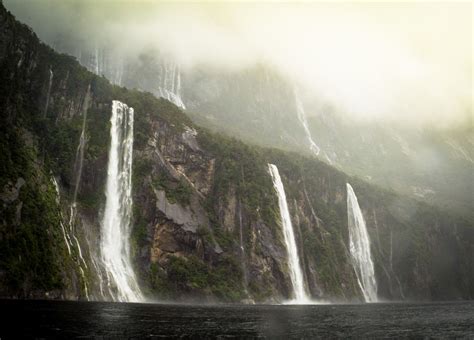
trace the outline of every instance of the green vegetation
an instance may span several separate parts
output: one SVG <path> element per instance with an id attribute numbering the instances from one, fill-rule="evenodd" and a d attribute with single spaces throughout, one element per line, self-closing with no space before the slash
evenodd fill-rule
<path id="1" fill-rule="evenodd" d="M 159 173 L 154 176 L 152 181 L 153 185 L 156 189 L 164 190 L 166 194 L 167 200 L 171 203 L 178 203 L 184 206 L 189 205 L 193 191 L 190 185 L 183 179 L 177 181 L 173 179 L 168 175 L 164 173 Z"/>
<path id="2" fill-rule="evenodd" d="M 216 296 L 220 301 L 235 302 L 244 298 L 243 288 L 241 285 L 242 280 L 240 267 L 233 257 L 229 256 L 222 256 L 215 265 L 211 266 L 192 255 L 185 258 L 175 256 L 171 256 L 167 265 L 166 274 L 156 265 L 152 265 L 152 286 L 157 292 L 169 297 L 176 298 L 187 294 L 188 297 L 197 297 Z"/>
<path id="3" fill-rule="evenodd" d="M 225 202 L 227 198 L 229 190 L 231 186 L 236 188 L 236 194 L 241 200 L 251 218 L 256 219 L 260 217 L 270 227 L 275 226 L 279 218 L 277 199 L 274 193 L 272 182 L 267 170 L 267 164 L 263 153 L 267 151 L 258 147 L 247 145 L 240 141 L 217 134 L 212 134 L 203 128 L 199 129 L 198 140 L 201 146 L 212 155 L 216 157 L 215 174 L 213 189 L 212 193 L 208 197 L 209 201 L 207 205 L 210 215 L 214 217 L 214 222 L 217 223 L 217 213 L 214 209 L 219 206 L 219 202 Z"/>
<path id="4" fill-rule="evenodd" d="M 28 296 L 32 289 L 47 291 L 64 288 L 64 284 L 61 274 L 63 266 L 58 255 L 66 255 L 65 248 L 60 229 L 59 211 L 55 201 L 56 195 L 54 187 L 47 176 L 38 168 L 33 165 L 38 162 L 34 148 L 25 145 L 18 132 L 12 129 L 7 138 L 9 142 L 6 149 L 9 153 L 2 153 L 2 172 L 0 178 L 13 184 L 20 178 L 25 179 L 25 184 L 20 188 L 18 198 L 10 203 L 4 204 L 0 208 L 0 268 L 2 272 L 1 284 L 13 294 L 21 296 Z M 3 183 L 2 190 L 7 189 Z M 3 132 L 1 136 L 5 138 Z"/>

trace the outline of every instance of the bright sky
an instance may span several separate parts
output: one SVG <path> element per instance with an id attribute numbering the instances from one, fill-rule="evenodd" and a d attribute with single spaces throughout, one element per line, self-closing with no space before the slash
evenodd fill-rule
<path id="1" fill-rule="evenodd" d="M 208 63 L 222 68 L 235 69 L 262 62 L 273 65 L 292 78 L 310 94 L 329 101 L 342 111 L 360 118 L 388 118 L 406 122 L 439 123 L 456 122 L 472 116 L 473 88 L 472 84 L 473 6 L 471 2 L 331 2 L 273 3 L 266 2 L 226 3 L 167 3 L 155 1 L 113 1 L 5 0 L 5 5 L 35 29 L 46 40 L 58 32 L 69 30 L 80 36 L 108 40 L 119 50 L 134 54 L 153 46 L 172 56 L 185 67 L 192 67 L 199 63 Z"/>

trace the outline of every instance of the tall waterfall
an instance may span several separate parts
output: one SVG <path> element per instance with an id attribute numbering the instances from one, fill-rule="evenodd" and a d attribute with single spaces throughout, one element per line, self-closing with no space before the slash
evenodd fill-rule
<path id="1" fill-rule="evenodd" d="M 132 169 L 134 109 L 118 101 L 113 101 L 110 132 L 111 140 L 109 154 L 106 189 L 106 201 L 105 210 L 101 226 L 101 239 L 100 244 L 101 256 L 110 281 L 117 289 L 114 299 L 121 301 L 135 302 L 142 301 L 143 297 L 137 282 L 130 259 L 130 247 L 129 243 L 132 211 Z"/>
<path id="2" fill-rule="evenodd" d="M 320 147 L 315 143 L 313 139 L 307 122 L 305 110 L 296 90 L 294 90 L 295 99 L 297 111 L 298 118 L 304 129 L 307 140 L 311 151 L 317 156 L 320 154 Z"/>
<path id="3" fill-rule="evenodd" d="M 278 197 L 279 206 L 283 229 L 284 239 L 288 254 L 290 274 L 295 298 L 293 302 L 300 303 L 308 303 L 311 301 L 305 292 L 303 274 L 300 263 L 298 253 L 295 237 L 289 211 L 284 188 L 278 169 L 274 164 L 268 164 L 269 171 L 272 178 L 274 187 Z"/>
<path id="4" fill-rule="evenodd" d="M 371 255 L 369 235 L 368 234 L 365 221 L 356 196 L 354 190 L 348 182 L 347 185 L 347 202 L 348 224 L 349 232 L 350 252 L 353 264 L 357 277 L 359 285 L 363 293 L 366 302 L 377 302 L 377 283 L 375 277 L 374 266 Z"/>

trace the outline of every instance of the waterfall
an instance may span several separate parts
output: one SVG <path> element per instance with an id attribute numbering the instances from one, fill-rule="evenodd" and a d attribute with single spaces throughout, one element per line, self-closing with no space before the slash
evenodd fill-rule
<path id="1" fill-rule="evenodd" d="M 160 77 L 158 81 L 158 85 L 157 94 L 158 96 L 166 99 L 182 109 L 186 109 L 181 97 L 181 75 L 178 65 L 165 63 L 160 67 Z"/>
<path id="2" fill-rule="evenodd" d="M 177 77 L 176 92 L 179 98 L 180 97 L 181 99 L 181 75 L 179 69 L 178 69 L 177 73 Z"/>
<path id="3" fill-rule="evenodd" d="M 273 164 L 268 164 L 269 171 L 273 182 L 274 188 L 278 196 L 279 206 L 283 230 L 284 239 L 287 250 L 291 281 L 292 281 L 294 296 L 295 297 L 294 302 L 299 303 L 309 303 L 310 301 L 304 289 L 303 274 L 300 264 L 296 242 L 292 224 L 288 208 L 284 187 L 277 167 Z"/>
<path id="4" fill-rule="evenodd" d="M 76 257 L 75 260 L 78 266 L 81 277 L 83 282 L 84 288 L 85 297 L 89 302 L 90 299 L 88 291 L 88 285 L 84 270 L 82 267 L 83 265 L 87 270 L 87 265 L 82 255 L 82 251 L 78 240 L 74 234 L 72 229 L 71 220 L 69 226 L 69 232 L 67 232 L 63 222 L 63 217 L 60 206 L 60 224 L 65 242 L 68 252 L 69 256 L 72 256 L 72 252 L 71 250 L 74 246 L 72 241 L 71 234 L 75 241 L 77 248 L 79 258 Z M 55 188 L 56 194 L 56 202 L 59 207 L 61 199 L 60 195 L 59 186 L 54 176 L 53 175 L 51 179 Z"/>
<path id="5" fill-rule="evenodd" d="M 111 77 L 112 81 L 115 85 L 122 86 L 123 77 L 124 69 L 124 64 L 123 60 L 120 60 L 112 69 L 112 73 L 113 75 Z"/>
<path id="6" fill-rule="evenodd" d="M 349 232 L 350 252 L 354 269 L 355 270 L 359 285 L 363 293 L 366 302 L 377 302 L 377 284 L 375 276 L 373 261 L 371 255 L 369 235 L 368 234 L 365 221 L 356 196 L 354 190 L 348 182 L 347 185 L 347 204 L 348 224 Z"/>
<path id="7" fill-rule="evenodd" d="M 84 284 L 84 289 L 87 300 L 89 300 L 87 281 L 85 276 L 84 269 L 88 269 L 87 264 L 82 255 L 82 250 L 79 242 L 75 234 L 75 227 L 77 211 L 77 196 L 81 180 L 85 146 L 86 140 L 85 134 L 87 115 L 90 99 L 90 86 L 89 84 L 85 95 L 82 107 L 82 113 L 83 117 L 81 133 L 78 146 L 76 152 L 74 166 L 75 183 L 72 203 L 70 207 L 69 226 L 69 231 L 75 241 L 77 247 L 78 257 L 77 262 Z"/>
<path id="8" fill-rule="evenodd" d="M 320 150 L 319 146 L 315 143 L 310 132 L 305 112 L 304 107 L 300 99 L 296 90 L 294 90 L 295 99 L 297 111 L 298 118 L 304 129 L 305 133 L 309 146 L 310 150 L 317 156 L 320 154 Z"/>
<path id="9" fill-rule="evenodd" d="M 242 210 L 242 204 L 239 196 L 238 205 L 239 227 L 239 234 L 241 262 L 242 262 L 243 281 L 245 290 L 247 291 L 248 283 L 248 278 L 246 261 L 245 252 L 244 242 L 243 231 Z"/>
<path id="10" fill-rule="evenodd" d="M 53 76 L 54 76 L 53 72 L 50 67 L 49 72 L 49 78 L 48 85 L 47 94 L 44 111 L 43 116 L 46 117 L 48 108 L 49 107 L 50 95 L 52 86 Z"/>
<path id="11" fill-rule="evenodd" d="M 77 195 L 79 187 L 82 174 L 83 161 L 84 157 L 84 152 L 86 140 L 85 131 L 86 127 L 87 115 L 87 111 L 89 106 L 90 98 L 90 85 L 89 85 L 86 93 L 82 107 L 82 111 L 83 117 L 81 133 L 78 146 L 76 150 L 75 162 L 74 164 L 75 184 L 73 198 L 73 205 L 76 206 Z"/>
<path id="12" fill-rule="evenodd" d="M 134 109 L 118 101 L 113 101 L 110 132 L 111 140 L 109 154 L 106 188 L 106 201 L 105 210 L 101 226 L 101 236 L 100 245 L 101 255 L 109 280 L 117 289 L 114 299 L 120 301 L 136 302 L 144 300 L 131 265 L 129 240 L 131 230 L 132 204 L 132 166 Z"/>
<path id="13" fill-rule="evenodd" d="M 96 45 L 95 49 L 94 58 L 94 71 L 96 75 L 100 76 L 100 59 L 99 61 L 100 56 L 99 51 L 99 49 Z"/>
<path id="14" fill-rule="evenodd" d="M 64 239 L 68 252 L 68 253 L 71 257 L 72 253 L 71 250 L 72 244 L 72 243 L 68 234 L 67 233 L 63 223 L 62 213 L 60 211 L 60 224 L 62 231 Z M 58 206 L 59 207 L 61 199 L 60 195 L 59 186 L 54 176 L 53 177 L 52 175 L 51 180 L 55 188 L 56 197 L 55 201 Z"/>

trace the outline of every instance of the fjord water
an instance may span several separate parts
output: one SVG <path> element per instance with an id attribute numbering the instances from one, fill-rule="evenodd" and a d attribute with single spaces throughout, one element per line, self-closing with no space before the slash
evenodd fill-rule
<path id="1" fill-rule="evenodd" d="M 286 198 L 284 187 L 277 167 L 273 164 L 268 164 L 269 171 L 272 178 L 273 184 L 278 197 L 279 206 L 285 244 L 288 254 L 288 260 L 290 275 L 293 287 L 294 297 L 293 303 L 310 303 L 310 300 L 307 295 L 304 288 L 303 273 L 301 267 L 294 233 Z"/>
<path id="2" fill-rule="evenodd" d="M 377 302 L 377 284 L 375 276 L 374 266 L 371 253 L 369 236 L 367 230 L 366 223 L 359 205 L 357 197 L 351 185 L 347 183 L 347 208 L 349 235 L 350 251 L 352 261 L 359 285 L 363 293 L 366 302 Z"/>
<path id="3" fill-rule="evenodd" d="M 69 338 L 77 337 L 96 338 L 147 338 L 162 337 L 211 338 L 227 337 L 248 338 L 347 338 L 474 338 L 474 301 L 426 303 L 387 303 L 344 305 L 201 305 L 167 305 L 95 302 L 0 300 L 0 309 L 8 312 L 2 317 L 1 338 Z M 22 326 L 17 326 L 20 319 Z"/>
<path id="4" fill-rule="evenodd" d="M 111 292 L 113 299 L 119 301 L 136 302 L 144 300 L 139 287 L 131 264 L 129 239 L 130 237 L 132 209 L 132 173 L 133 143 L 134 137 L 133 132 L 134 110 L 125 104 L 118 101 L 113 101 L 112 106 L 111 126 L 110 133 L 111 138 L 107 174 L 105 211 L 101 226 L 101 236 L 100 247 L 101 255 L 109 283 L 117 289 Z"/>

